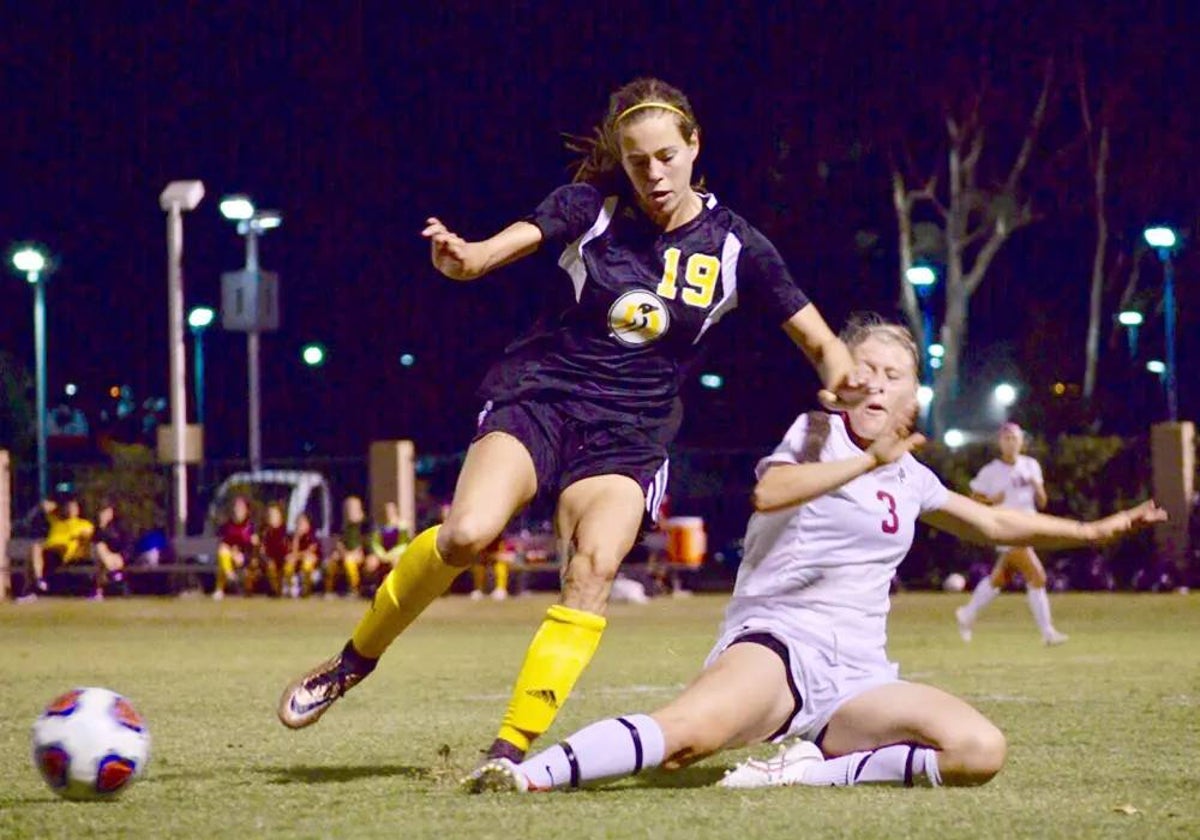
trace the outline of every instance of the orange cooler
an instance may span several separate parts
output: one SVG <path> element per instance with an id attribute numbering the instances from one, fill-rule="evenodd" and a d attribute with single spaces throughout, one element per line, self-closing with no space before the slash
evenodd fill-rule
<path id="1" fill-rule="evenodd" d="M 707 547 L 707 540 L 702 517 L 669 517 L 665 523 L 667 534 L 667 555 L 670 562 L 690 567 L 698 567 L 702 565 L 705 558 Z"/>

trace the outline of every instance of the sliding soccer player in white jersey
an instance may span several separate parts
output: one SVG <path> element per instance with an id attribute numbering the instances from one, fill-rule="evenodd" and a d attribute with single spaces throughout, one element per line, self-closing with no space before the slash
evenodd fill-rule
<path id="1" fill-rule="evenodd" d="M 1019 425 L 1010 422 L 1002 425 L 998 434 L 1000 457 L 987 463 L 970 482 L 971 497 L 983 503 L 1011 509 L 1031 511 L 1045 509 L 1047 498 L 1041 466 L 1035 459 L 1022 453 L 1024 433 Z M 1014 572 L 1019 572 L 1024 579 L 1030 610 L 1046 645 L 1060 645 L 1069 638 L 1053 626 L 1046 588 L 1047 577 L 1043 566 L 1032 546 L 996 546 L 996 564 L 990 575 L 979 581 L 969 602 L 955 611 L 958 628 L 964 641 L 971 641 L 974 624 L 982 610 L 998 596 Z"/>
<path id="2" fill-rule="evenodd" d="M 998 728 L 968 703 L 937 688 L 900 680 L 885 651 L 890 579 L 911 545 L 916 519 L 973 542 L 1065 547 L 1108 542 L 1166 518 L 1153 501 L 1090 523 L 984 505 L 949 490 L 910 454 L 924 439 L 908 430 L 915 415 L 918 354 L 910 333 L 902 327 L 872 319 L 853 322 L 843 334 L 868 391 L 865 401 L 843 414 L 809 413 L 799 417 L 775 451 L 760 462 L 743 563 L 718 641 L 699 676 L 677 698 L 655 712 L 598 721 L 520 764 L 496 758 L 469 780 L 469 790 L 549 790 L 659 767 L 678 768 L 721 750 L 766 741 L 793 741 L 769 761 L 744 761 L 719 783 L 734 788 L 788 785 L 850 785 L 866 783 L 973 785 L 989 781 L 1003 766 L 1007 742 Z"/>

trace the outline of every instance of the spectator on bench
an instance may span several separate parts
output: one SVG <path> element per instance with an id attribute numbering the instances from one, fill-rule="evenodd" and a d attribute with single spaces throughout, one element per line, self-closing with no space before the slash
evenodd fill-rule
<path id="1" fill-rule="evenodd" d="M 103 600 L 105 588 L 109 582 L 120 584 L 126 595 L 128 591 L 125 579 L 125 570 L 130 541 L 117 516 L 115 503 L 106 500 L 102 502 L 96 516 L 96 528 L 91 541 L 91 551 L 95 566 L 95 588 L 92 600 Z"/>
<path id="2" fill-rule="evenodd" d="M 370 542 L 370 549 L 364 563 L 362 585 L 359 590 L 364 597 L 373 598 L 377 588 L 394 566 L 410 542 L 411 535 L 401 522 L 398 503 L 388 501 L 385 505 L 385 522 L 374 530 Z"/>
<path id="3" fill-rule="evenodd" d="M 317 572 L 321 564 L 321 547 L 319 539 L 313 529 L 310 517 L 305 513 L 299 513 L 296 522 L 296 529 L 291 541 L 291 549 L 285 561 L 284 576 L 290 587 L 289 594 L 293 597 L 301 596 L 306 597 L 312 593 Z M 299 582 L 294 581 L 298 575 Z"/>
<path id="4" fill-rule="evenodd" d="M 212 596 L 214 600 L 220 600 L 224 598 L 226 588 L 230 580 L 236 581 L 240 579 L 258 544 L 258 538 L 250 513 L 249 501 L 243 496 L 236 496 L 232 503 L 231 518 L 222 525 L 218 531 L 219 541 L 217 552 L 217 567 L 214 590 Z"/>
<path id="5" fill-rule="evenodd" d="M 17 601 L 21 603 L 33 601 L 41 594 L 47 594 L 49 590 L 48 579 L 61 566 L 88 561 L 91 556 L 89 548 L 94 528 L 93 524 L 82 517 L 79 501 L 73 497 L 68 497 L 60 502 L 51 499 L 43 500 L 42 505 L 48 524 L 48 532 L 44 541 L 33 545 L 30 566 L 31 574 L 26 576 L 25 592 Z"/>
<path id="6" fill-rule="evenodd" d="M 283 577 L 288 554 L 291 549 L 291 540 L 286 528 L 283 507 L 278 503 L 270 503 L 266 509 L 266 523 L 261 536 L 259 550 L 259 560 L 266 574 L 271 593 L 277 597 L 281 597 L 285 581 Z"/>
<path id="7" fill-rule="evenodd" d="M 369 553 L 368 543 L 370 532 L 361 498 L 350 494 L 343 502 L 343 518 L 341 532 L 326 564 L 324 587 L 326 598 L 333 597 L 339 576 L 345 578 L 347 595 L 359 593 L 361 574 Z M 378 567 L 377 561 L 373 566 Z"/>

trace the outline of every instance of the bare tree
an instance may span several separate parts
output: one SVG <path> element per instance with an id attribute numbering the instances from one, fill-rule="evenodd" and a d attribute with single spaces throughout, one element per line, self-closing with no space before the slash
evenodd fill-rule
<path id="1" fill-rule="evenodd" d="M 999 251 L 1015 232 L 1032 223 L 1036 217 L 1022 184 L 1040 139 L 1054 79 L 1053 62 L 1046 62 L 1040 93 L 1026 124 L 1018 152 L 1002 178 L 988 182 L 980 172 L 987 136 L 983 113 L 987 86 L 983 86 L 962 108 L 947 108 L 944 116 L 945 138 L 945 163 L 934 167 L 934 175 L 919 179 L 893 165 L 892 189 L 900 236 L 900 283 L 904 311 L 915 328 L 920 319 L 915 298 L 905 276 L 913 261 L 913 212 L 923 201 L 931 204 L 944 233 L 944 315 L 939 337 L 944 348 L 943 364 L 936 379 L 932 421 L 934 433 L 940 433 L 946 423 L 948 402 L 957 395 L 961 356 L 968 332 L 970 297 L 977 291 Z M 921 187 L 910 187 L 909 183 L 922 183 Z"/>
<path id="2" fill-rule="evenodd" d="M 1099 350 L 1109 232 L 1107 205 L 1107 194 L 1110 145 L 1110 133 L 1107 115 L 1103 112 L 1094 119 L 1088 93 L 1087 78 L 1082 52 L 1076 54 L 1076 84 L 1088 163 L 1093 187 L 1092 201 L 1096 234 L 1091 273 L 1085 355 L 1086 360 L 1083 387 L 1083 398 L 1090 403 L 1094 396 L 1099 358 Z"/>

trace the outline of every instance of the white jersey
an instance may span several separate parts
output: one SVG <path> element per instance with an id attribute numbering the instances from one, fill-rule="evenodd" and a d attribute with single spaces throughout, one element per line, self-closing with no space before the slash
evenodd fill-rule
<path id="1" fill-rule="evenodd" d="M 807 503 L 772 512 L 752 514 L 748 524 L 743 559 L 721 633 L 771 620 L 845 662 L 877 663 L 885 660 L 886 620 L 890 607 L 890 584 L 896 569 L 911 547 L 917 516 L 944 506 L 949 493 L 934 473 L 907 453 L 898 461 L 875 469 Z M 771 465 L 843 460 L 863 455 L 863 450 L 851 440 L 842 416 L 813 412 L 798 417 L 774 452 L 757 463 L 756 474 L 760 478 Z"/>
<path id="2" fill-rule="evenodd" d="M 984 466 L 970 483 L 970 490 L 983 495 L 994 496 L 1003 491 L 1005 498 L 997 505 L 1000 507 L 1028 511 L 1036 511 L 1036 485 L 1043 483 L 1043 475 L 1040 465 L 1034 458 L 1023 454 L 1017 456 L 1015 463 L 1009 464 L 999 459 L 993 460 Z"/>

